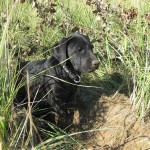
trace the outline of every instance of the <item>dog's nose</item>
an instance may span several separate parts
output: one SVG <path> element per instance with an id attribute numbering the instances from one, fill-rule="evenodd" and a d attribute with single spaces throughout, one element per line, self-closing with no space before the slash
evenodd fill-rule
<path id="1" fill-rule="evenodd" d="M 93 61 L 92 62 L 92 66 L 96 68 L 98 68 L 100 63 L 99 60 L 95 60 Z"/>

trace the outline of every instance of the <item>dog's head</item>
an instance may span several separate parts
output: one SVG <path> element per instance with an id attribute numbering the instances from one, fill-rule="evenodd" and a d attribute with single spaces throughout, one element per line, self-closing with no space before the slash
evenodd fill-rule
<path id="1" fill-rule="evenodd" d="M 99 66 L 99 62 L 95 55 L 93 53 L 93 45 L 92 45 L 88 36 L 79 33 L 75 33 L 61 39 L 59 42 L 54 45 L 52 51 L 52 55 L 61 63 L 62 61 L 65 65 L 67 64 L 72 65 L 72 66 L 76 71 L 83 72 L 91 72 L 97 70 Z"/>

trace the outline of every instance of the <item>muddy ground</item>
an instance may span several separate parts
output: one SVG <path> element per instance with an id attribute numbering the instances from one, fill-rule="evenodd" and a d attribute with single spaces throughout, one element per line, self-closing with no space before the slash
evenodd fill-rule
<path id="1" fill-rule="evenodd" d="M 75 112 L 74 117 L 74 123 L 79 123 L 80 129 L 85 130 L 90 129 L 88 130 L 99 129 L 105 130 L 103 131 L 96 131 L 91 133 L 81 134 L 83 135 L 78 137 L 84 144 L 85 142 L 84 148 L 88 150 L 149 150 L 150 148 L 150 122 L 145 123 L 141 120 L 139 120 L 137 116 L 134 112 L 132 108 L 132 106 L 129 102 L 131 101 L 129 99 L 125 94 L 121 93 L 114 93 L 113 95 L 105 96 L 107 95 L 103 95 L 96 101 L 92 103 L 94 104 L 89 105 L 90 103 L 86 105 L 85 106 L 82 110 L 78 111 Z M 89 97 L 90 95 L 91 94 L 87 95 Z"/>

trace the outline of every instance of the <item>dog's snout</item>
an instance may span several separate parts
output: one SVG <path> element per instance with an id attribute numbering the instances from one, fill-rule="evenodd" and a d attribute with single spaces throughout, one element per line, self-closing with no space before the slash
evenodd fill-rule
<path id="1" fill-rule="evenodd" d="M 98 68 L 100 63 L 99 60 L 93 60 L 92 62 L 92 66 L 96 68 Z"/>

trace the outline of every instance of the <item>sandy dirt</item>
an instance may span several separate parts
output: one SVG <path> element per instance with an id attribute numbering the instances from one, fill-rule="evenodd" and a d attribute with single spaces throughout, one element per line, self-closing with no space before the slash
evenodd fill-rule
<path id="1" fill-rule="evenodd" d="M 103 131 L 98 131 L 82 135 L 81 139 L 85 144 L 85 149 L 90 150 L 149 150 L 150 148 L 150 123 L 145 123 L 138 119 L 134 112 L 133 111 L 130 103 L 129 102 L 129 98 L 123 94 L 117 94 L 110 96 L 101 96 L 101 97 L 91 108 L 89 107 L 83 110 L 83 114 L 82 111 L 78 112 L 78 110 L 75 114 L 75 120 L 78 124 L 80 122 L 82 129 L 106 129 Z"/>

